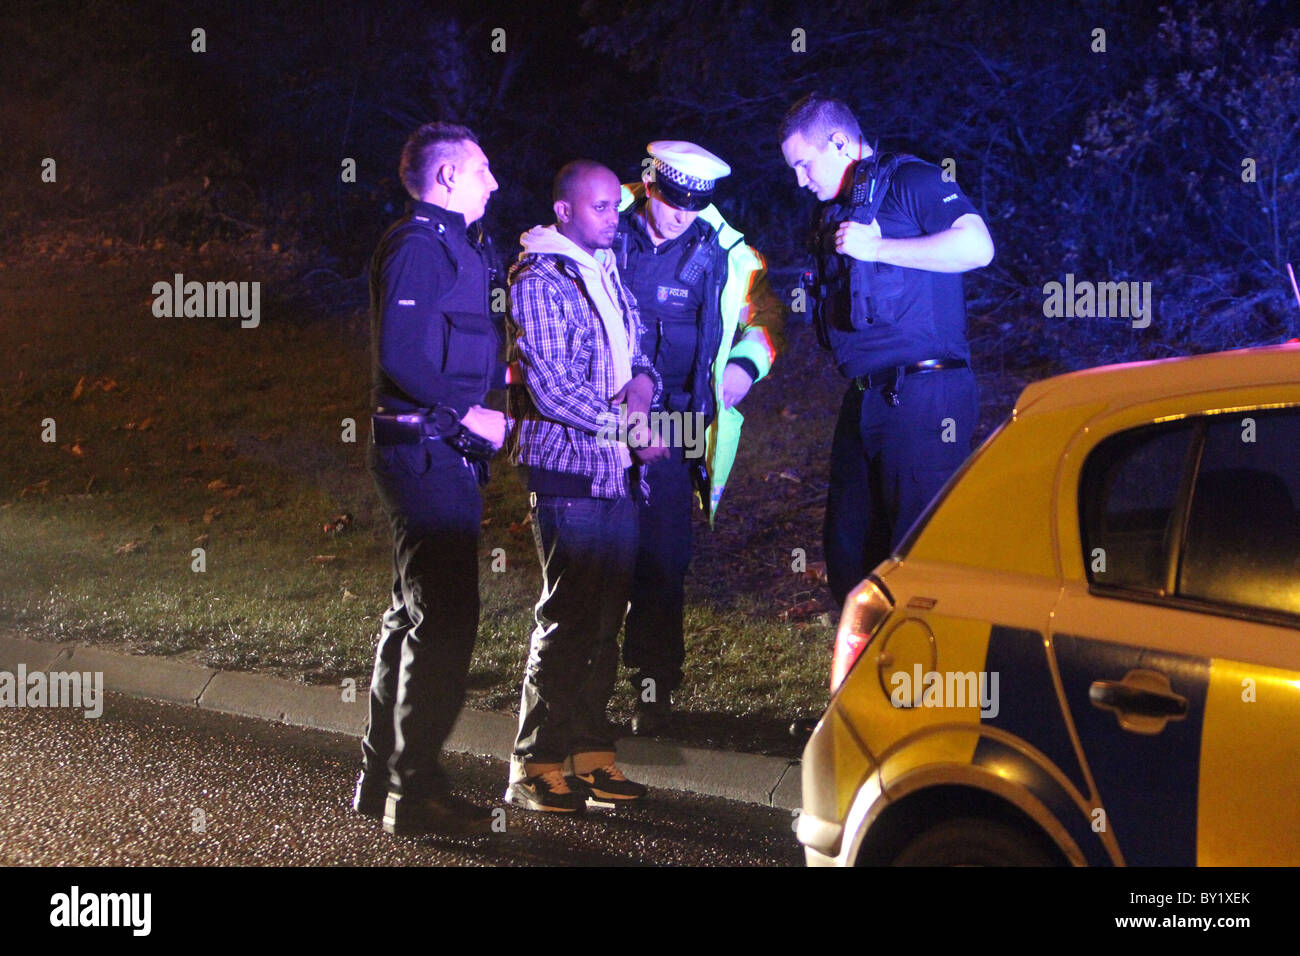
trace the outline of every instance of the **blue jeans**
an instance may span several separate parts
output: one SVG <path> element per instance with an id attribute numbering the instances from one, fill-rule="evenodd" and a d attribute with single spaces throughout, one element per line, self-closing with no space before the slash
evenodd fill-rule
<path id="1" fill-rule="evenodd" d="M 613 750 L 618 734 L 604 714 L 616 681 L 619 634 L 628 605 L 637 546 L 637 512 L 632 498 L 609 499 L 534 495 L 531 519 L 543 574 L 542 593 L 534 611 L 536 621 L 523 680 L 519 729 L 514 751 L 515 763 L 562 763 L 570 754 Z"/>

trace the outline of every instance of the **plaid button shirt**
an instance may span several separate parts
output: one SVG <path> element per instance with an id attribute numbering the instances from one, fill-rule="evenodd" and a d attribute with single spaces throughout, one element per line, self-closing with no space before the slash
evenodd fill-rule
<path id="1" fill-rule="evenodd" d="M 524 256 L 510 268 L 509 279 L 510 362 L 518 362 L 523 374 L 523 387 L 512 385 L 509 391 L 509 410 L 512 421 L 512 459 L 518 464 L 592 478 L 591 495 L 600 498 L 626 497 L 629 493 L 627 474 L 621 460 L 620 410 L 609 399 L 626 384 L 617 378 L 601 318 L 588 295 L 575 265 L 561 255 L 541 253 Z M 636 302 L 615 269 L 616 287 L 621 299 L 629 341 L 632 375 L 646 373 L 655 381 L 655 402 L 662 392 L 661 381 L 650 360 L 640 352 L 641 322 Z M 646 483 L 641 478 L 641 493 L 648 494 Z"/>

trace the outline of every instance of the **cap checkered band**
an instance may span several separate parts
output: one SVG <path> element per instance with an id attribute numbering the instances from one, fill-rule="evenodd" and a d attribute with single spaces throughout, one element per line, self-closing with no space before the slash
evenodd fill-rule
<path id="1" fill-rule="evenodd" d="M 653 164 L 658 174 L 673 183 L 693 192 L 703 192 L 713 190 L 717 180 L 706 179 L 688 175 L 657 158 L 653 158 Z"/>

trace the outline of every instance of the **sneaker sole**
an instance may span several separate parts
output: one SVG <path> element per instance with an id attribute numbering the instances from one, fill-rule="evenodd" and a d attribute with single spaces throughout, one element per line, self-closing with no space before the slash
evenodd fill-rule
<path id="1" fill-rule="evenodd" d="M 622 794 L 615 794 L 599 790 L 592 788 L 588 788 L 588 801 L 593 800 L 602 801 L 606 803 L 621 804 L 628 804 L 640 802 L 645 800 L 647 795 L 643 794 L 634 796 Z"/>
<path id="2" fill-rule="evenodd" d="M 605 805 L 612 803 L 617 804 L 627 804 L 642 801 L 647 797 L 648 791 L 638 795 L 620 794 L 602 790 L 578 777 L 574 777 L 575 784 L 570 785 L 580 787 L 586 792 L 589 803 L 593 800 L 600 801 Z"/>
<path id="3" fill-rule="evenodd" d="M 505 792 L 504 799 L 506 803 L 524 809 L 541 812 L 576 813 L 581 812 L 584 806 L 564 807 L 547 805 L 530 796 L 527 792 L 517 792 L 513 785 Z"/>

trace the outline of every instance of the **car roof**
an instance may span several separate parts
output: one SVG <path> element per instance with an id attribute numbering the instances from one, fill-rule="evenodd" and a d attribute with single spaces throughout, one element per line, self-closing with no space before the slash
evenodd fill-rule
<path id="1" fill-rule="evenodd" d="M 1300 341 L 1285 344 L 1149 361 L 1102 366 L 1056 376 L 1029 384 L 1020 394 L 1013 411 L 1013 418 L 1049 413 L 1073 407 L 1104 402 L 1112 409 L 1126 407 L 1176 395 L 1264 385 L 1300 384 Z"/>

